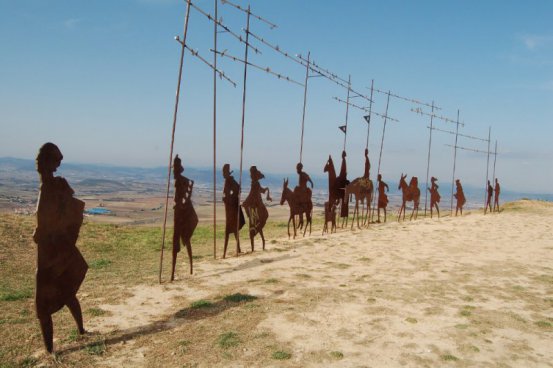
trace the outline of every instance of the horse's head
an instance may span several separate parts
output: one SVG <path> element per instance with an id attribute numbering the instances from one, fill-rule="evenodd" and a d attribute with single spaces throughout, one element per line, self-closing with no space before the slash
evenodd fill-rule
<path id="1" fill-rule="evenodd" d="M 287 198 L 288 186 L 288 179 L 286 178 L 287 179 L 283 179 L 282 195 L 281 196 L 280 205 L 284 205 L 285 202 Z"/>
<path id="2" fill-rule="evenodd" d="M 405 179 L 407 176 L 407 174 L 405 175 L 404 176 L 402 172 L 400 179 L 398 187 L 398 190 L 403 188 L 406 187 L 407 187 L 407 183 L 406 183 Z"/>

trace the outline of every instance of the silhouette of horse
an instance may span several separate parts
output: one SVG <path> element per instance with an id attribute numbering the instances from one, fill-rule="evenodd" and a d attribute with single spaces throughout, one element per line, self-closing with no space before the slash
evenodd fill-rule
<path id="1" fill-rule="evenodd" d="M 357 217 L 357 227 L 360 228 L 359 223 L 359 202 L 361 202 L 364 208 L 365 200 L 367 203 L 367 209 L 365 213 L 361 212 L 361 217 L 362 225 L 368 224 L 368 214 L 370 213 L 370 208 L 373 195 L 373 182 L 369 179 L 362 177 L 360 177 L 355 179 L 345 187 L 345 192 L 346 200 L 350 200 L 351 196 L 355 196 L 355 206 L 353 214 L 352 223 L 351 228 L 353 228 L 354 222 Z M 367 219 L 363 219 L 365 215 Z"/>
<path id="2" fill-rule="evenodd" d="M 323 235 L 328 232 L 328 222 L 331 222 L 331 228 L 330 232 L 332 233 L 336 232 L 336 205 L 329 202 L 325 202 L 325 213 L 324 211 L 325 219 L 322 234 Z"/>
<path id="3" fill-rule="evenodd" d="M 405 182 L 406 175 L 401 174 L 400 182 L 397 188 L 402 190 L 402 205 L 399 212 L 398 217 L 398 222 L 400 221 L 402 212 L 403 212 L 403 220 L 405 220 L 406 201 L 407 202 L 413 201 L 414 203 L 413 210 L 410 219 L 411 221 L 413 217 L 417 218 L 420 200 L 420 190 L 418 187 L 418 177 L 412 177 L 409 185 Z"/>
<path id="4" fill-rule="evenodd" d="M 306 221 L 303 235 L 304 237 L 308 227 L 311 235 L 312 213 L 313 206 L 310 198 L 307 206 L 300 203 L 297 199 L 294 193 L 288 187 L 288 179 L 283 179 L 283 185 L 282 194 L 281 196 L 280 205 L 284 205 L 287 201 L 290 209 L 290 215 L 288 223 L 288 235 L 290 239 L 290 222 L 293 221 L 294 240 L 296 236 L 296 223 L 295 216 L 299 215 L 301 219 L 304 212 L 306 216 Z"/>
<path id="5" fill-rule="evenodd" d="M 340 205 L 341 209 L 343 209 L 345 204 L 345 209 L 347 212 L 347 200 L 345 194 L 345 186 L 350 183 L 348 182 L 345 176 L 336 176 L 335 168 L 331 157 L 329 154 L 329 158 L 326 163 L 324 167 L 324 172 L 328 172 L 329 198 L 329 202 L 332 204 Z"/>

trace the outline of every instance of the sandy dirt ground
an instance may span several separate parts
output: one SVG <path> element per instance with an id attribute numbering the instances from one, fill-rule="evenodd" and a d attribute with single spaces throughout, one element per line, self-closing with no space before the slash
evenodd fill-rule
<path id="1" fill-rule="evenodd" d="M 317 235 L 297 240 L 279 239 L 268 244 L 267 251 L 223 260 L 197 262 L 195 276 L 186 275 L 187 263 L 180 263 L 179 280 L 171 284 L 143 285 L 127 291 L 133 295 L 118 305 L 101 305 L 110 314 L 89 320 L 89 328 L 101 335 L 121 330 L 139 333 L 147 327 L 160 322 L 164 327 L 158 330 L 178 334 L 184 327 L 175 322 L 174 314 L 196 300 L 212 298 L 230 292 L 241 292 L 256 296 L 265 309 L 251 324 L 252 333 L 265 333 L 290 351 L 290 359 L 259 361 L 237 357 L 232 360 L 212 360 L 199 356 L 182 360 L 166 360 L 166 366 L 181 366 L 193 359 L 195 366 L 400 367 L 476 366 L 481 367 L 553 367 L 553 205 L 544 203 L 521 201 L 499 215 L 485 215 L 474 212 L 462 216 L 375 225 L 366 230 L 342 231 L 325 237 Z M 115 347 L 96 363 L 101 366 L 157 366 L 164 358 L 149 352 L 166 339 L 160 331 L 158 336 L 150 331 L 141 343 L 130 342 Z"/>

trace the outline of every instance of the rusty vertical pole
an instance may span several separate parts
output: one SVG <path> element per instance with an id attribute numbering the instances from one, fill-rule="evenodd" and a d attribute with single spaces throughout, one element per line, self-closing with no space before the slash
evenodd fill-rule
<path id="1" fill-rule="evenodd" d="M 347 150 L 346 149 L 347 133 L 348 118 L 349 108 L 349 104 L 351 85 L 351 75 L 349 75 L 348 80 L 348 85 L 346 109 L 345 122 L 344 140 L 343 151 Z"/>
<path id="2" fill-rule="evenodd" d="M 494 158 L 493 171 L 493 179 L 492 179 L 495 184 L 495 180 L 496 176 L 495 177 L 496 168 L 497 150 L 497 141 L 496 139 L 495 144 Z"/>
<path id="3" fill-rule="evenodd" d="M 365 118 L 365 121 L 366 119 L 368 125 L 367 132 L 366 148 L 367 150 L 369 145 L 370 125 L 372 110 L 373 99 L 374 83 L 374 79 L 372 79 L 371 82 L 371 90 L 369 106 L 369 111 L 368 118 Z"/>
<path id="4" fill-rule="evenodd" d="M 162 236 L 162 243 L 160 256 L 159 275 L 159 283 L 161 283 L 161 279 L 166 231 L 166 226 L 168 211 L 168 205 L 170 185 L 172 160 L 173 158 L 174 141 L 178 109 L 181 83 L 182 77 L 183 61 L 188 28 L 190 9 L 191 4 L 190 0 L 187 0 L 187 4 L 185 18 L 183 34 L 183 39 L 179 40 L 177 36 L 176 39 L 181 45 L 181 51 L 179 68 L 176 92 L 173 119 L 170 150 L 168 170 L 167 185 L 165 204 L 164 218 Z"/>
<path id="5" fill-rule="evenodd" d="M 424 216 L 426 217 L 427 212 L 428 194 L 429 169 L 430 165 L 431 149 L 432 137 L 433 129 L 434 105 L 434 101 L 432 101 L 431 109 L 430 122 L 429 144 L 428 148 L 427 165 L 426 181 L 425 200 L 425 205 Z"/>
<path id="6" fill-rule="evenodd" d="M 215 52 L 213 54 L 214 59 L 213 61 L 214 65 L 213 72 L 213 256 L 215 260 L 217 258 L 216 235 L 216 207 L 217 201 L 216 184 L 217 180 L 216 171 L 217 158 L 216 153 L 217 109 L 217 43 L 218 21 L 218 0 L 214 0 L 214 48 Z"/>
<path id="7" fill-rule="evenodd" d="M 487 202 L 488 185 L 487 183 L 489 179 L 489 161 L 490 153 L 491 133 L 491 125 L 489 128 L 489 133 L 487 143 L 488 141 L 487 158 L 486 176 L 485 191 L 485 198 L 484 202 L 485 206 L 484 214 L 486 214 L 487 211 L 486 200 Z"/>
<path id="8" fill-rule="evenodd" d="M 243 87 L 242 111 L 241 128 L 240 162 L 239 183 L 238 199 L 237 222 L 237 233 L 239 233 L 240 227 L 240 200 L 242 189 L 243 160 L 244 138 L 245 117 L 247 76 L 248 62 L 249 37 L 250 17 L 251 13 L 250 11 L 250 7 L 248 4 L 247 13 L 247 21 L 246 32 L 245 49 Z M 237 256 L 238 254 L 238 242 L 237 244 Z"/>
<path id="9" fill-rule="evenodd" d="M 451 215 L 453 215 L 453 194 L 455 179 L 456 159 L 457 146 L 458 140 L 458 136 L 459 124 L 460 124 L 459 120 L 459 116 L 460 112 L 458 108 L 457 114 L 456 129 L 455 139 L 454 150 L 453 172 L 452 176 L 451 197 Z"/>
<path id="10" fill-rule="evenodd" d="M 308 52 L 306 69 L 306 73 L 304 87 L 303 111 L 302 117 L 301 134 L 300 153 L 300 157 L 299 162 L 302 163 L 303 146 L 304 140 L 304 127 L 306 108 L 306 103 L 308 84 L 309 73 L 310 57 L 310 52 Z"/>

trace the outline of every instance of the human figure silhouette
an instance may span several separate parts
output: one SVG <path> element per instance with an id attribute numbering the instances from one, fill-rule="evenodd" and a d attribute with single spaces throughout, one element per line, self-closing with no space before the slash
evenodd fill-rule
<path id="1" fill-rule="evenodd" d="M 494 191 L 494 189 L 491 185 L 490 181 L 488 179 L 487 184 L 487 196 L 485 210 L 485 214 L 487 211 L 489 207 L 489 211 L 492 212 L 492 199 Z"/>
<path id="2" fill-rule="evenodd" d="M 370 170 L 371 166 L 368 154 L 369 152 L 368 148 L 367 150 L 366 148 L 364 153 L 365 159 L 364 173 L 363 178 L 365 179 L 369 179 L 370 177 Z"/>
<path id="3" fill-rule="evenodd" d="M 303 212 L 307 212 L 311 206 L 312 208 L 312 191 L 307 185 L 307 183 L 310 183 L 312 189 L 313 187 L 313 183 L 309 175 L 301 170 L 304 168 L 302 163 L 297 163 L 296 168 L 299 177 L 298 184 L 294 189 L 294 195 L 298 200 L 299 205 L 303 211 L 301 212 L 298 227 L 302 229 L 303 223 Z"/>
<path id="4" fill-rule="evenodd" d="M 494 192 L 495 190 L 494 203 L 494 211 L 495 211 L 497 207 L 497 212 L 500 212 L 499 203 L 500 187 L 497 177 L 495 180 L 495 187 Z"/>
<path id="5" fill-rule="evenodd" d="M 346 198 L 345 191 L 345 187 L 349 184 L 349 180 L 347 180 L 347 168 L 346 157 L 347 155 L 345 149 L 342 153 L 342 159 L 340 172 L 337 178 L 337 185 L 340 191 L 341 195 L 341 200 L 340 216 L 342 219 L 342 227 L 344 227 L 344 223 L 348 224 L 347 223 L 347 219 L 349 215 L 348 199 Z"/>
<path id="6" fill-rule="evenodd" d="M 256 166 L 252 166 L 250 169 L 251 183 L 251 188 L 249 193 L 242 205 L 249 219 L 249 233 L 251 242 L 252 252 L 254 251 L 254 236 L 259 233 L 262 239 L 263 250 L 265 247 L 265 240 L 263 230 L 268 218 L 268 212 L 261 195 L 267 192 L 267 200 L 272 201 L 270 194 L 269 188 L 262 187 L 259 181 L 265 177 L 261 172 L 257 170 Z"/>
<path id="7" fill-rule="evenodd" d="M 198 223 L 198 217 L 193 207 L 191 199 L 194 182 L 181 174 L 185 171 L 181 161 L 178 155 L 176 155 L 173 164 L 173 169 L 175 184 L 175 194 L 174 199 L 175 203 L 174 210 L 174 225 L 171 282 L 174 278 L 177 256 L 181 249 L 181 240 L 186 247 L 189 259 L 190 269 L 190 274 L 193 274 L 193 264 L 191 242 L 191 238 Z"/>
<path id="8" fill-rule="evenodd" d="M 461 183 L 459 179 L 457 179 L 456 182 L 456 194 L 455 192 L 454 196 L 456 199 L 456 211 L 455 215 L 456 217 L 459 211 L 462 216 L 463 207 L 466 202 L 466 200 Z"/>
<path id="9" fill-rule="evenodd" d="M 76 243 L 83 220 L 84 202 L 73 197 L 74 192 L 65 179 L 54 174 L 64 157 L 58 147 L 52 143 L 46 143 L 39 150 L 36 160 L 37 170 L 39 174 L 41 183 L 37 206 L 37 225 L 33 237 L 38 249 L 35 299 L 37 316 L 39 320 L 44 343 L 47 350 L 50 354 L 53 350 L 53 329 L 52 314 L 67 306 L 76 322 L 79 334 L 85 334 L 80 303 L 76 295 L 85 277 L 88 266 L 82 255 L 76 247 Z"/>
<path id="10" fill-rule="evenodd" d="M 433 216 L 433 208 L 435 207 L 438 214 L 438 219 L 440 216 L 438 204 L 440 201 L 441 197 L 438 191 L 439 186 L 436 182 L 438 178 L 432 177 L 431 178 L 431 188 L 428 188 L 429 191 L 431 195 L 430 198 L 430 205 L 431 219 Z"/>
<path id="11" fill-rule="evenodd" d="M 232 175 L 229 164 L 224 164 L 222 171 L 225 181 L 223 191 L 223 201 L 225 208 L 226 223 L 225 232 L 225 237 L 223 258 L 225 258 L 230 234 L 234 234 L 237 246 L 236 250 L 237 256 L 241 251 L 240 246 L 239 231 L 245 224 L 244 216 L 241 207 L 239 210 L 239 195 L 240 187 Z"/>
<path id="12" fill-rule="evenodd" d="M 377 178 L 378 184 L 378 207 L 377 205 L 378 211 L 377 209 L 378 217 L 377 222 L 380 223 L 380 209 L 383 209 L 384 215 L 384 222 L 386 222 L 386 212 L 388 201 L 389 203 L 388 198 L 386 194 L 389 190 L 389 189 L 388 185 L 384 182 L 383 183 L 381 174 L 378 174 Z"/>

